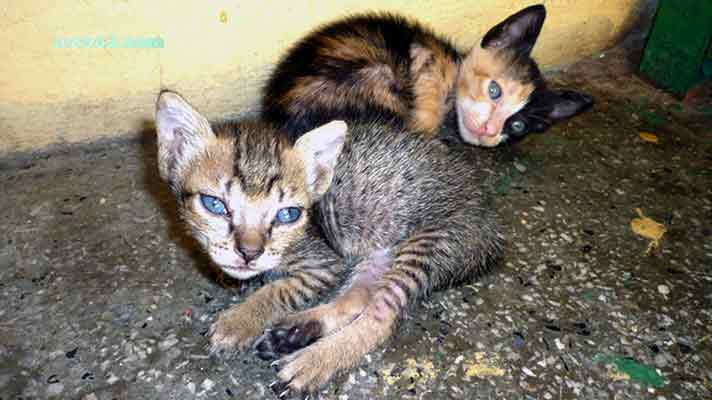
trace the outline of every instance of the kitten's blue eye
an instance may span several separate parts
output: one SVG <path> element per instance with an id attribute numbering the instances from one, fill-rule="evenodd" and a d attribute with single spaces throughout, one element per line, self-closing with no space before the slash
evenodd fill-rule
<path id="1" fill-rule="evenodd" d="M 520 120 L 515 120 L 517 121 L 512 122 L 511 126 L 514 132 L 518 133 L 522 133 L 525 130 L 526 126 L 524 122 Z"/>
<path id="2" fill-rule="evenodd" d="M 280 223 L 285 224 L 292 223 L 299 219 L 301 215 L 301 210 L 296 207 L 287 207 L 279 210 L 276 215 L 276 220 Z"/>
<path id="3" fill-rule="evenodd" d="M 225 215 L 228 213 L 225 205 L 223 201 L 216 197 L 203 194 L 201 194 L 200 197 L 202 203 L 205 208 L 210 212 L 217 215 Z"/>
<path id="4" fill-rule="evenodd" d="M 502 91 L 500 85 L 495 81 L 493 80 L 489 82 L 488 91 L 489 96 L 492 100 L 496 100 L 500 98 L 502 94 Z"/>

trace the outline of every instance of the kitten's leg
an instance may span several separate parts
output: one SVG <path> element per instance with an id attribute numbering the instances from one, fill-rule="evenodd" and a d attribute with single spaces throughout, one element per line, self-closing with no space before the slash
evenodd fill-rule
<path id="1" fill-rule="evenodd" d="M 324 336 L 328 335 L 347 325 L 360 315 L 366 306 L 371 296 L 376 283 L 387 269 L 391 267 L 393 260 L 392 255 L 386 250 L 380 250 L 373 253 L 354 267 L 351 280 L 345 291 L 328 304 L 324 304 L 298 313 L 288 315 L 266 332 L 257 345 L 258 356 L 264 359 L 272 359 L 290 353 L 307 346 Z"/>
<path id="2" fill-rule="evenodd" d="M 282 382 L 272 387 L 280 394 L 292 391 L 314 391 L 330 380 L 335 373 L 352 367 L 359 363 L 363 356 L 384 342 L 392 335 L 397 321 L 402 315 L 406 307 L 432 289 L 446 286 L 456 281 L 460 281 L 486 271 L 491 267 L 491 263 L 501 252 L 501 238 L 491 219 L 483 217 L 481 210 L 471 209 L 444 219 L 438 227 L 422 230 L 412 236 L 397 248 L 393 265 L 374 286 L 372 297 L 363 311 L 354 321 L 331 335 L 323 337 L 310 346 L 284 357 L 281 361 L 282 367 L 278 375 Z"/>
<path id="3" fill-rule="evenodd" d="M 244 302 L 233 306 L 227 310 L 220 313 L 217 320 L 210 328 L 210 349 L 212 353 L 233 350 L 245 350 L 260 336 L 268 325 L 290 313 L 302 308 L 321 293 L 332 288 L 339 283 L 345 266 L 343 259 L 334 252 L 317 233 L 309 232 L 302 240 L 285 254 L 279 268 L 286 276 L 261 288 L 247 298 Z"/>

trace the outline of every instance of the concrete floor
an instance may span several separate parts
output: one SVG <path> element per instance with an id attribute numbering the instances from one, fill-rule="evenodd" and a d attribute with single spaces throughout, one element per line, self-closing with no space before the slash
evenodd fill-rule
<path id="1" fill-rule="evenodd" d="M 591 92 L 599 102 L 594 110 L 552 130 L 506 148 L 473 150 L 482 153 L 479 169 L 491 174 L 490 195 L 506 226 L 508 249 L 499 269 L 479 282 L 434 295 L 406 318 L 396 338 L 369 356 L 360 367 L 339 377 L 318 395 L 325 399 L 712 399 L 712 128 L 712 109 L 685 105 L 651 88 L 627 71 L 622 57 L 608 56 L 585 61 L 552 78 L 557 82 Z M 247 353 L 227 360 L 207 357 L 205 332 L 218 311 L 239 300 L 252 289 L 222 278 L 196 249 L 176 220 L 173 200 L 156 173 L 155 143 L 148 140 L 73 148 L 70 152 L 3 160 L 0 171 L 0 400 L 48 398 L 75 399 L 261 399 L 274 397 L 266 386 L 276 378 L 268 364 Z M 650 241 L 630 230 L 638 209 L 667 228 L 658 248 L 648 251 Z M 655 133 L 658 144 L 640 139 L 640 131 Z"/>

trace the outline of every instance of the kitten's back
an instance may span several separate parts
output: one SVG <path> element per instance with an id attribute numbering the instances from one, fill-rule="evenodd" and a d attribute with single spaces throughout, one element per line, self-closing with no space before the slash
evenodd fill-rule
<path id="1" fill-rule="evenodd" d="M 384 13 L 374 13 L 349 17 L 319 28 L 292 47 L 273 73 L 264 91 L 263 102 L 263 114 L 267 119 L 280 125 L 296 136 L 334 119 L 353 121 L 376 118 L 403 121 L 410 126 L 416 125 L 414 118 L 420 112 L 419 118 L 434 120 L 441 119 L 441 115 L 431 116 L 418 108 L 435 106 L 439 111 L 454 83 L 459 55 L 452 45 L 416 22 L 401 16 Z M 432 73 L 439 75 L 431 83 L 416 85 L 417 77 L 422 74 L 424 78 Z M 422 99 L 428 95 L 436 96 L 432 99 Z"/>
<path id="2" fill-rule="evenodd" d="M 375 248 L 385 248 L 407 237 L 420 227 L 432 225 L 452 214 L 466 210 L 491 217 L 486 211 L 478 206 L 483 194 L 478 191 L 487 177 L 473 170 L 475 154 L 469 149 L 447 146 L 437 141 L 432 141 L 395 126 L 378 122 L 350 124 L 349 138 L 339 159 L 332 186 L 318 206 L 324 230 L 332 243 L 339 243 L 343 255 L 369 254 Z"/>

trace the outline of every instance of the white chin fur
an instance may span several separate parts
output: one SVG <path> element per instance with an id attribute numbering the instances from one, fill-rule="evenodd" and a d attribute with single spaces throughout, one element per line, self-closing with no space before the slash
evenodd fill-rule
<path id="1" fill-rule="evenodd" d="M 227 266 L 220 266 L 221 270 L 226 274 L 233 278 L 241 280 L 245 280 L 253 277 L 261 273 L 262 271 L 255 270 L 246 268 L 238 268 Z"/>
<path id="2" fill-rule="evenodd" d="M 220 267 L 223 272 L 232 277 L 237 279 L 244 280 L 251 278 L 273 268 L 278 265 L 281 259 L 279 256 L 268 253 L 265 253 L 249 264 L 249 268 L 245 264 L 242 258 L 234 252 L 222 251 L 210 254 L 213 261 Z"/>
<path id="3" fill-rule="evenodd" d="M 224 272 L 228 275 L 234 278 L 244 280 L 258 274 L 261 271 L 254 270 L 250 268 L 246 268 L 244 260 L 239 255 L 233 251 L 220 248 L 214 248 L 209 251 L 212 261 Z"/>

